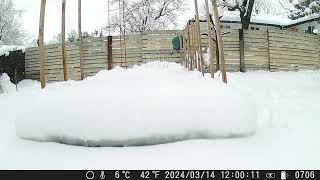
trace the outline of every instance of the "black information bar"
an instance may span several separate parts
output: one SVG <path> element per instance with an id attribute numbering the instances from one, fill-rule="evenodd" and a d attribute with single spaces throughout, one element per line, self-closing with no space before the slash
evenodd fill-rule
<path id="1" fill-rule="evenodd" d="M 301 179 L 320 180 L 320 171 L 312 170 L 305 170 L 275 171 L 269 170 L 271 171 L 264 170 L 262 171 L 256 170 L 185 170 L 119 170 L 115 171 L 97 170 L 89 170 L 85 171 L 0 171 L 0 180 L 172 180 L 176 179 L 181 180 L 196 180 L 200 179 L 213 180 L 226 180 L 231 179 L 239 180 L 237 179 L 252 180 L 254 179 L 259 180 L 294 180 Z"/>

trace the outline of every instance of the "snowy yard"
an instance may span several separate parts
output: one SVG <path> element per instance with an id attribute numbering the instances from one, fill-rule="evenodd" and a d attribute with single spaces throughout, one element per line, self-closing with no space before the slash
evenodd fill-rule
<path id="1" fill-rule="evenodd" d="M 154 63 L 126 71 L 118 68 L 108 72 L 100 72 L 97 76 L 89 78 L 82 82 L 51 83 L 44 92 L 39 91 L 39 82 L 25 80 L 18 85 L 19 93 L 15 93 L 15 87 L 2 81 L 5 93 L 0 95 L 0 169 L 320 169 L 320 72 L 307 71 L 303 72 L 280 72 L 274 73 L 266 72 L 228 73 L 229 83 L 227 87 L 217 80 L 212 80 L 208 77 L 203 78 L 198 72 L 188 72 L 183 68 L 174 64 L 164 63 Z M 154 133 L 163 137 L 167 134 L 169 139 L 178 135 L 172 133 L 180 130 L 184 135 L 175 139 L 189 139 L 189 140 L 150 146 L 124 147 L 85 147 L 65 145 L 51 142 L 38 142 L 20 139 L 17 135 L 30 139 L 45 140 L 48 132 L 65 136 L 70 132 L 72 137 L 83 135 L 82 139 L 104 138 L 108 136 L 118 140 L 127 139 L 131 137 L 138 138 Z M 79 119 L 83 119 L 86 113 L 90 114 L 95 128 L 90 130 L 86 121 L 65 129 L 63 120 L 58 112 L 75 115 L 68 118 L 75 122 Z M 132 118 L 125 104 L 130 107 L 136 103 L 138 105 L 135 110 L 139 112 L 136 117 L 144 113 L 153 123 L 148 124 L 138 120 L 139 126 L 134 123 L 125 124 L 124 118 Z M 89 104 L 84 107 L 79 103 L 93 100 L 98 102 L 99 107 L 110 108 L 110 102 L 118 110 L 113 114 L 107 109 L 95 112 L 95 107 Z M 99 128 L 99 119 L 104 115 L 114 119 L 119 118 L 120 123 L 110 124 L 102 122 Z M 113 93 L 100 97 L 94 96 L 103 92 L 106 88 Z M 83 98 L 78 101 L 72 101 L 81 94 L 85 94 Z M 164 112 L 177 116 L 169 120 Z M 204 132 L 200 135 L 196 133 L 188 134 L 192 130 Z M 158 104 L 156 110 L 146 106 Z M 160 88 L 160 94 L 149 92 Z M 256 124 L 252 121 L 251 117 L 255 117 Z M 193 94 L 201 90 L 203 94 Z M 230 136 L 234 134 L 245 137 Z M 132 82 L 126 85 L 122 82 Z M 236 124 L 238 119 L 242 124 Z M 64 104 L 59 108 L 58 103 Z M 71 109 L 64 109 L 67 105 Z M 206 129 L 206 125 L 213 125 Z M 180 92 L 180 95 L 171 92 Z M 132 94 L 140 97 L 131 97 Z M 41 123 L 40 118 L 45 118 Z M 170 129 L 165 129 L 170 124 Z M 197 139 L 201 137 L 208 139 Z"/>

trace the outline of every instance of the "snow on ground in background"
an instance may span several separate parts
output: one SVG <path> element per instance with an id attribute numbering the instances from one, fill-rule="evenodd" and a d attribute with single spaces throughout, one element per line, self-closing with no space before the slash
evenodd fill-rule
<path id="1" fill-rule="evenodd" d="M 122 68 L 116 68 L 111 71 L 101 71 L 96 76 L 88 78 L 81 82 L 70 81 L 62 83 L 53 83 L 43 91 L 38 90 L 19 94 L 20 108 L 17 112 L 16 125 L 17 134 L 22 138 L 40 141 L 55 142 L 60 142 L 74 145 L 95 146 L 121 146 L 157 144 L 192 139 L 207 139 L 248 136 L 253 134 L 256 129 L 256 111 L 254 105 L 239 93 L 221 83 L 214 82 L 210 77 L 202 78 L 199 72 L 189 72 L 176 63 L 153 62 L 126 70 Z"/>
<path id="2" fill-rule="evenodd" d="M 0 56 L 4 55 L 7 56 L 9 55 L 9 52 L 13 51 L 22 50 L 24 52 L 26 48 L 25 46 L 20 46 L 4 45 L 0 45 Z"/>
<path id="3" fill-rule="evenodd" d="M 228 73 L 229 85 L 241 92 L 245 96 L 253 101 L 257 107 L 259 128 L 256 134 L 245 138 L 235 139 L 193 140 L 161 145 L 140 147 L 102 148 L 90 148 L 70 146 L 54 143 L 41 143 L 19 139 L 16 135 L 14 125 L 16 105 L 20 103 L 15 94 L 0 94 L 0 169 L 121 169 L 305 169 L 320 169 L 320 144 L 319 140 L 320 134 L 320 110 L 320 72 L 279 72 L 275 73 L 263 72 L 249 72 L 247 73 Z M 19 92 L 32 91 L 40 86 L 32 81 L 27 81 L 27 89 L 19 85 Z"/>
<path id="4" fill-rule="evenodd" d="M 3 93 L 9 93 L 16 92 L 16 86 L 10 82 L 10 77 L 5 73 L 1 75 L 0 76 L 0 94 Z"/>

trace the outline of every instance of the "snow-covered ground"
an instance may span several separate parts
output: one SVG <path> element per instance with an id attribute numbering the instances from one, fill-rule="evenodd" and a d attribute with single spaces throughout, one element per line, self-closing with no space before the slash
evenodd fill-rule
<path id="1" fill-rule="evenodd" d="M 240 138 L 218 139 L 209 139 L 190 140 L 160 145 L 132 147 L 108 147 L 92 148 L 66 145 L 55 143 L 37 142 L 19 139 L 16 134 L 15 120 L 20 108 L 31 111 L 25 117 L 32 117 L 31 113 L 38 113 L 34 110 L 30 110 L 38 102 L 32 100 L 32 94 L 38 91 L 39 83 L 29 80 L 20 82 L 18 96 L 13 90 L 0 96 L 0 169 L 320 169 L 320 163 L 320 112 L 320 72 L 309 72 L 282 72 L 274 73 L 264 72 L 232 73 L 228 74 L 229 80 L 228 88 L 234 93 L 243 96 L 242 98 L 254 103 L 257 116 L 258 127 L 254 135 Z M 214 86 L 223 86 L 220 81 L 203 78 L 196 72 L 186 72 L 179 66 L 169 64 L 165 66 L 151 66 L 143 70 L 136 67 L 136 72 L 126 72 L 135 73 L 155 79 L 154 72 L 157 71 L 157 77 L 152 85 L 149 81 L 145 81 L 145 86 L 156 86 L 158 81 L 164 83 L 170 74 L 175 81 L 178 79 L 185 80 L 179 75 L 183 74 L 196 83 L 207 83 L 211 81 Z M 51 84 L 44 93 L 62 89 L 56 84 Z M 69 89 L 63 86 L 74 86 L 77 82 L 59 83 L 63 88 Z M 100 78 L 101 82 L 107 79 L 97 76 L 86 80 L 89 86 L 90 79 Z M 227 117 L 239 118 L 236 114 L 228 113 Z M 204 101 L 205 106 L 212 106 L 211 101 Z M 167 85 L 172 86 L 174 81 L 169 80 Z M 214 118 L 214 112 L 220 109 L 213 109 L 211 113 Z M 202 113 L 208 114 L 206 107 Z M 237 99 L 233 99 L 235 104 L 238 104 Z M 52 105 L 47 109 L 54 109 Z M 20 102 L 27 99 L 30 101 Z M 207 90 L 203 90 L 206 95 Z M 243 107 L 239 106 L 239 111 Z M 121 114 L 126 112 L 117 112 Z"/>

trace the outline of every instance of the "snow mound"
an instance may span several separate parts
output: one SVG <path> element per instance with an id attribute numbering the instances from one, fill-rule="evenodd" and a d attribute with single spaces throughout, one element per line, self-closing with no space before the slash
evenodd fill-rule
<path id="1" fill-rule="evenodd" d="M 11 83 L 10 78 L 5 72 L 4 74 L 0 75 L 0 94 L 3 93 L 9 93 L 16 92 L 16 87 L 15 85 Z"/>
<path id="2" fill-rule="evenodd" d="M 200 72 L 189 72 L 177 63 L 153 62 L 126 70 L 118 67 L 110 71 L 101 71 L 96 76 L 88 78 L 81 82 L 70 81 L 50 84 L 45 90 L 34 91 L 20 96 L 21 107 L 17 113 L 15 124 L 18 137 L 25 139 L 46 142 L 57 142 L 74 145 L 89 146 L 126 146 L 158 144 L 193 139 L 231 138 L 247 136 L 255 133 L 257 116 L 255 106 L 248 100 L 233 90 L 232 86 L 227 86 L 208 77 L 202 77 Z"/>

